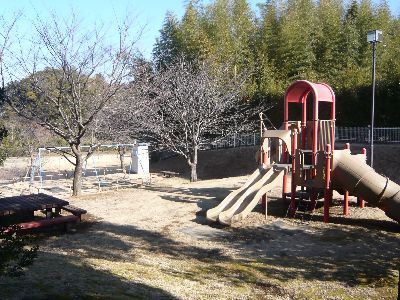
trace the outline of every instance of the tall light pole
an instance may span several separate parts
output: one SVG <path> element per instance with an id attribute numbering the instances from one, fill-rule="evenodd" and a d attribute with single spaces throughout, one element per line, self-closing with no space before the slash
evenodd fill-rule
<path id="1" fill-rule="evenodd" d="M 373 63 L 372 68 L 372 103 L 371 122 L 370 133 L 371 131 L 370 140 L 370 166 L 373 167 L 374 149 L 373 150 L 374 144 L 373 146 L 374 138 L 374 126 L 375 104 L 375 85 L 376 77 L 375 79 L 376 55 L 376 43 L 381 42 L 382 42 L 382 31 L 380 30 L 374 30 L 372 31 L 368 31 L 367 36 L 367 41 L 372 44 L 372 59 Z"/>

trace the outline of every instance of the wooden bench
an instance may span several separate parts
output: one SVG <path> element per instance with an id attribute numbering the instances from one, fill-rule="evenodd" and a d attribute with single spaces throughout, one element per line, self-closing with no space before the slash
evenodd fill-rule
<path id="1" fill-rule="evenodd" d="M 161 174 L 165 177 L 169 177 L 178 176 L 179 174 L 180 173 L 169 171 L 161 171 Z"/>
<path id="2" fill-rule="evenodd" d="M 77 216 L 81 221 L 81 216 L 82 214 L 86 214 L 87 212 L 86 210 L 76 207 L 72 205 L 65 205 L 67 206 L 63 206 L 62 209 L 73 214 L 75 216 Z"/>
<path id="3" fill-rule="evenodd" d="M 45 227 L 50 226 L 61 224 L 65 224 L 66 225 L 70 223 L 75 223 L 80 220 L 80 217 L 73 215 L 69 215 L 71 216 L 58 216 L 58 217 L 35 220 L 29 222 L 25 222 L 17 224 L 16 224 L 19 228 L 21 230 L 26 230 Z M 7 229 L 6 232 L 11 230 L 12 229 Z"/>

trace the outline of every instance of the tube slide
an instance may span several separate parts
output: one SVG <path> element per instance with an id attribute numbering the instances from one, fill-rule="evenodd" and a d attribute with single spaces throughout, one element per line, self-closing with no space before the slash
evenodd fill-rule
<path id="1" fill-rule="evenodd" d="M 271 167 L 266 169 L 260 168 L 254 172 L 244 186 L 228 195 L 218 206 L 207 211 L 207 219 L 213 221 L 218 221 L 222 224 L 230 225 L 233 222 L 238 221 L 246 217 L 258 203 L 262 196 L 276 186 L 281 184 L 281 181 L 283 177 L 284 171 L 276 171 Z"/>
<path id="2" fill-rule="evenodd" d="M 345 190 L 349 191 L 349 194 L 354 196 L 361 197 L 372 206 L 378 207 L 384 211 L 387 216 L 400 223 L 400 186 L 387 178 L 375 172 L 375 170 L 366 164 L 364 155 L 351 155 L 350 150 L 346 149 L 347 150 L 335 150 L 333 157 L 332 175 L 331 180 L 333 189 L 340 191 Z"/>

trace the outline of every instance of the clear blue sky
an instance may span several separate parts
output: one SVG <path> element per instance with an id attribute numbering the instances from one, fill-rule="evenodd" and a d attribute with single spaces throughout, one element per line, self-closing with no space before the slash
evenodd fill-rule
<path id="1" fill-rule="evenodd" d="M 6 18 L 14 12 L 21 9 L 27 18 L 33 18 L 37 13 L 47 15 L 49 11 L 54 11 L 58 14 L 67 16 L 70 12 L 72 8 L 89 23 L 102 20 L 105 23 L 112 22 L 117 17 L 121 17 L 128 13 L 133 16 L 137 16 L 137 21 L 138 27 L 146 25 L 146 28 L 141 39 L 138 44 L 138 47 L 146 57 L 150 57 L 155 40 L 158 35 L 167 11 L 171 11 L 179 17 L 183 14 L 186 0 L 0 0 L 0 5 L 3 17 Z M 400 13 L 400 0 L 387 0 L 391 8 L 393 13 L 397 15 Z M 248 0 L 254 8 L 256 3 L 263 2 L 262 0 Z M 379 2 L 379 0 L 374 0 L 374 2 Z M 206 0 L 205 3 L 212 1 Z"/>

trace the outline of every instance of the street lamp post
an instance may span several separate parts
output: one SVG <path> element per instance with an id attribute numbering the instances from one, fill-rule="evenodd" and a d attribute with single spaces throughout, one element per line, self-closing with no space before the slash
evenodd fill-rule
<path id="1" fill-rule="evenodd" d="M 373 63 L 372 68 L 372 106 L 371 113 L 370 142 L 370 166 L 373 167 L 374 149 L 374 144 L 373 146 L 374 138 L 374 126 L 375 104 L 375 84 L 376 78 L 375 74 L 376 60 L 376 43 L 381 42 L 382 42 L 382 31 L 380 30 L 375 30 L 371 31 L 368 31 L 367 36 L 367 41 L 372 44 L 372 59 Z"/>

